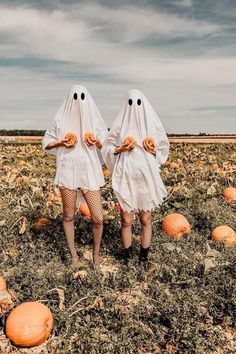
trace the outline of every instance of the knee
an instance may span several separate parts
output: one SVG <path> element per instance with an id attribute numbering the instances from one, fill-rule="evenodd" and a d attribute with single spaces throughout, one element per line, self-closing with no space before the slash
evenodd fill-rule
<path id="1" fill-rule="evenodd" d="M 73 221 L 74 217 L 74 215 L 72 214 L 64 214 L 63 217 L 63 221 L 65 222 L 69 222 Z"/>
<path id="2" fill-rule="evenodd" d="M 92 222 L 94 227 L 98 229 L 103 227 L 103 218 L 101 217 L 94 217 L 96 218 L 92 218 Z"/>
<path id="3" fill-rule="evenodd" d="M 132 226 L 133 222 L 133 220 L 129 220 L 123 219 L 122 222 L 122 228 L 128 228 Z"/>
<path id="4" fill-rule="evenodd" d="M 151 213 L 150 215 L 146 215 L 142 217 L 140 221 L 141 221 L 141 225 L 144 227 L 150 226 L 151 224 L 151 219 L 152 221 L 151 217 Z"/>

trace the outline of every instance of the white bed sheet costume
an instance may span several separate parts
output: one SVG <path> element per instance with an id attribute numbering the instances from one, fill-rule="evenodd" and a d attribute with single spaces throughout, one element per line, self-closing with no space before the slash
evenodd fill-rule
<path id="1" fill-rule="evenodd" d="M 96 146 L 88 146 L 84 141 L 84 134 L 89 131 L 93 133 L 102 143 L 107 133 L 107 128 L 103 119 L 92 97 L 89 93 L 86 88 L 80 85 L 74 85 L 59 109 L 44 136 L 42 143 L 45 149 L 50 143 L 56 140 L 62 140 L 67 132 L 74 132 L 77 136 L 77 143 L 73 148 L 68 148 L 63 146 L 46 151 L 56 156 L 57 167 L 54 181 L 56 185 L 73 190 L 79 189 L 92 190 L 98 190 L 105 182 L 103 175 L 101 153 Z"/>
<path id="2" fill-rule="evenodd" d="M 150 211 L 157 206 L 160 205 L 167 194 L 165 187 L 160 176 L 159 169 L 162 164 L 167 160 L 169 151 L 169 142 L 164 129 L 156 113 L 146 98 L 140 91 L 135 89 L 128 91 L 125 101 L 106 138 L 103 145 L 102 152 L 103 158 L 107 166 L 112 172 L 112 185 L 122 209 L 128 212 L 133 211 Z M 120 146 L 127 136 L 132 136 L 136 139 L 137 144 L 133 150 L 114 155 L 115 147 Z M 146 151 L 143 146 L 143 140 L 148 136 L 152 137 L 156 145 L 156 157 L 152 154 Z"/>

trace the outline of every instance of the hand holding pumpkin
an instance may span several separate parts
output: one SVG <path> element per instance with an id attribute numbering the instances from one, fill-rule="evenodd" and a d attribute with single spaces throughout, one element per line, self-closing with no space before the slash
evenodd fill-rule
<path id="1" fill-rule="evenodd" d="M 76 134 L 72 132 L 68 132 L 64 137 L 62 141 L 61 140 L 62 145 L 69 148 L 74 147 L 77 142 L 77 138 Z"/>
<path id="2" fill-rule="evenodd" d="M 125 152 L 133 150 L 136 145 L 136 141 L 134 137 L 130 136 L 127 136 L 124 140 L 121 146 L 117 147 L 115 150 L 116 154 L 117 153 Z"/>
<path id="3" fill-rule="evenodd" d="M 86 132 L 84 135 L 84 139 L 85 143 L 89 146 L 93 146 L 97 144 L 98 139 L 96 139 L 95 135 L 91 132 Z"/>
<path id="4" fill-rule="evenodd" d="M 143 146 L 146 151 L 155 155 L 156 155 L 156 146 L 153 138 L 148 136 L 143 140 Z"/>

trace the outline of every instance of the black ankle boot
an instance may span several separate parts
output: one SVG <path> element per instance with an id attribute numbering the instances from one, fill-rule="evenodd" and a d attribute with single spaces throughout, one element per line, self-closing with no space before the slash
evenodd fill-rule
<path id="1" fill-rule="evenodd" d="M 123 253 L 123 258 L 126 265 L 129 261 L 132 255 L 132 246 L 131 246 L 127 248 L 124 248 Z"/>
<path id="2" fill-rule="evenodd" d="M 142 262 L 147 263 L 148 261 L 148 256 L 150 248 L 149 247 L 145 248 L 144 249 L 141 245 L 140 247 L 139 262 L 139 266 Z"/>

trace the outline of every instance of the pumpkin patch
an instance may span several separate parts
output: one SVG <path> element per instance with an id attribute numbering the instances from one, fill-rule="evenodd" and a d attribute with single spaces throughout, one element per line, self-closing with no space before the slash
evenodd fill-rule
<path id="1" fill-rule="evenodd" d="M 133 257 L 128 268 L 122 263 L 121 254 L 122 250 L 120 228 L 121 221 L 120 208 L 111 186 L 111 176 L 106 176 L 106 183 L 101 189 L 103 206 L 105 214 L 101 253 L 101 264 L 99 270 L 92 268 L 91 263 L 92 235 L 90 222 L 85 222 L 83 217 L 89 217 L 87 205 L 76 213 L 74 221 L 76 249 L 79 257 L 80 269 L 74 271 L 69 265 L 69 253 L 65 239 L 62 222 L 62 204 L 59 190 L 53 183 L 55 175 L 55 157 L 47 155 L 40 145 L 0 145 L 3 163 L 0 167 L 0 264 L 7 288 L 0 297 L 0 353 L 105 353 L 126 353 L 128 347 L 131 353 L 182 353 L 220 353 L 229 354 L 235 352 L 235 300 L 236 296 L 235 271 L 236 247 L 233 242 L 236 222 L 235 202 L 227 202 L 222 193 L 230 185 L 235 188 L 235 144 L 207 144 L 171 143 L 169 160 L 159 170 L 168 193 L 160 207 L 151 212 L 153 228 L 149 270 L 145 270 L 138 266 L 139 246 L 143 231 L 136 213 L 132 228 L 133 240 Z M 42 309 L 34 311 L 34 317 L 40 318 L 41 336 L 33 331 L 34 319 L 23 316 L 29 320 L 29 337 L 22 340 L 22 334 L 16 332 L 13 325 L 7 333 L 12 339 L 6 338 L 6 322 L 18 305 L 34 301 L 46 305 L 54 314 L 53 334 L 46 339 L 47 315 Z M 170 236 L 161 228 L 164 219 L 174 214 L 181 214 L 181 222 L 179 217 L 166 221 Z M 227 226 L 228 233 L 212 233 L 219 226 Z M 28 176 L 27 185 L 16 178 Z M 10 289 L 15 291 L 16 302 L 9 295 Z M 37 345 L 42 340 L 42 344 L 36 347 L 22 349 L 26 345 Z M 18 324 L 22 316 L 17 316 Z M 27 163 L 21 165 L 21 159 Z M 178 165 L 171 168 L 173 162 Z"/>

